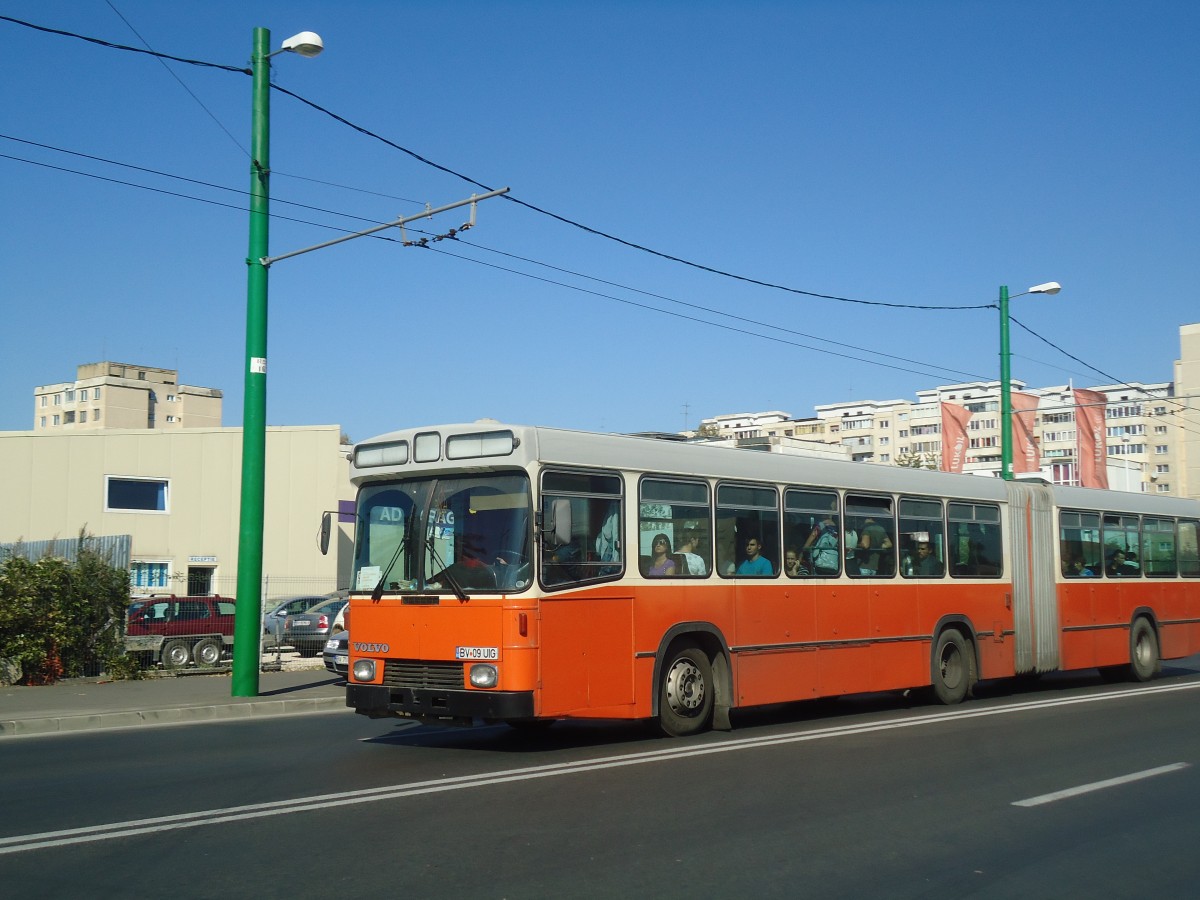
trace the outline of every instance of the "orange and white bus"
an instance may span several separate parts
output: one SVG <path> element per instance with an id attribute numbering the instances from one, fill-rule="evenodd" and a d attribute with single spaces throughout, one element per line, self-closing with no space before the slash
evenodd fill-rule
<path id="1" fill-rule="evenodd" d="M 358 490 L 350 615 L 348 704 L 364 715 L 464 724 L 503 721 L 517 725 L 563 718 L 655 719 L 668 736 L 727 727 L 734 708 L 845 694 L 926 687 L 943 704 L 963 701 L 977 680 L 1097 666 L 1106 674 L 1148 680 L 1162 660 L 1200 652 L 1200 504 L 1186 500 L 975 477 L 645 438 L 486 423 L 395 431 L 354 446 L 351 475 Z"/>

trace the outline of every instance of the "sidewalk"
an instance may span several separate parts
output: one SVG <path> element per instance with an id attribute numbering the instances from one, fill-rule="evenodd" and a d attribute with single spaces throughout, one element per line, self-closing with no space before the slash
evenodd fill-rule
<path id="1" fill-rule="evenodd" d="M 27 687 L 0 687 L 0 737 L 87 731 L 99 729 L 303 713 L 340 709 L 351 715 L 345 704 L 345 681 L 320 667 L 300 670 L 260 673 L 258 697 L 233 697 L 231 674 L 184 674 L 133 681 L 109 681 L 104 678 L 67 679 L 51 686 Z"/>

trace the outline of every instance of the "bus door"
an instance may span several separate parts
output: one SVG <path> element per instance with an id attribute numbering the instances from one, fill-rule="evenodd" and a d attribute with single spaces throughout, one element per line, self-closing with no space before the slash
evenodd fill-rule
<path id="1" fill-rule="evenodd" d="M 1015 673 L 1054 671 L 1061 667 L 1059 615 L 1055 582 L 1053 549 L 1058 536 L 1054 532 L 1052 495 L 1049 486 L 1011 481 L 1008 485 L 1010 525 L 1009 529 L 1013 620 L 1015 636 Z"/>

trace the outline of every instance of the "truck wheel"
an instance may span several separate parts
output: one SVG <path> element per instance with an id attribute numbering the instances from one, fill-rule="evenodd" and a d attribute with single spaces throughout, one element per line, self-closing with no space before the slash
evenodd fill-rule
<path id="1" fill-rule="evenodd" d="M 161 653 L 161 659 L 164 667 L 173 669 L 186 667 L 191 661 L 191 647 L 188 642 L 180 640 L 172 640 L 163 645 Z"/>
<path id="2" fill-rule="evenodd" d="M 223 653 L 223 643 L 215 638 L 206 638 L 197 642 L 192 649 L 192 656 L 198 666 L 207 667 L 213 667 L 219 664 Z"/>

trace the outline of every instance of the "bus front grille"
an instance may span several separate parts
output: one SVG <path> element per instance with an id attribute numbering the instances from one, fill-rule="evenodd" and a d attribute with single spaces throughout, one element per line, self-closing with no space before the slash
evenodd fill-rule
<path id="1" fill-rule="evenodd" d="M 428 662 L 409 660 L 385 660 L 383 684 L 390 688 L 429 689 L 463 689 L 463 668 L 460 662 Z"/>

